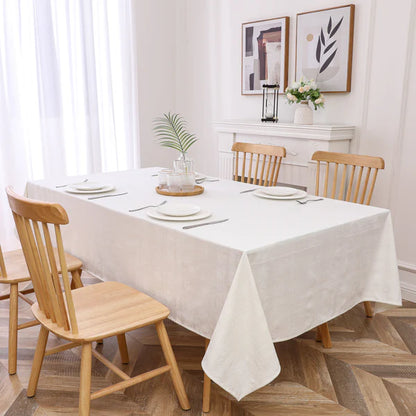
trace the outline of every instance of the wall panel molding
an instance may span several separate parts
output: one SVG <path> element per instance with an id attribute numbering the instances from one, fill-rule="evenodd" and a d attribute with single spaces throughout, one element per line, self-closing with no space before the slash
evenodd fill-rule
<path id="1" fill-rule="evenodd" d="M 399 270 L 401 270 L 416 274 L 416 264 L 414 264 L 403 262 L 399 260 L 398 262 L 398 266 Z"/>
<path id="2" fill-rule="evenodd" d="M 406 57 L 404 64 L 405 71 L 401 87 L 402 92 L 402 96 L 400 114 L 400 122 L 396 142 L 394 154 L 392 161 L 392 178 L 390 182 L 389 195 L 389 207 L 393 210 L 399 199 L 397 196 L 398 182 L 400 178 L 400 167 L 403 154 L 403 146 L 405 138 L 405 133 L 404 135 L 407 113 L 408 102 L 411 97 L 409 97 L 409 89 L 408 87 L 412 70 L 416 69 L 412 67 L 412 58 L 414 46 L 413 38 L 415 33 L 416 7 L 416 1 L 411 1 L 410 6 L 410 10 L 408 24 L 408 31 Z"/>
<path id="3" fill-rule="evenodd" d="M 361 141 L 361 132 L 366 130 L 367 126 L 369 101 L 370 83 L 372 72 L 373 65 L 372 64 L 372 58 L 374 46 L 375 27 L 376 11 L 376 7 L 377 3 L 376 0 L 371 0 L 369 24 L 368 40 L 367 44 L 368 46 L 366 59 L 365 74 L 365 82 L 363 90 L 362 101 L 362 115 L 360 129 L 357 129 L 358 133 L 356 136 L 353 145 L 352 152 L 360 153 L 359 152 Z"/>

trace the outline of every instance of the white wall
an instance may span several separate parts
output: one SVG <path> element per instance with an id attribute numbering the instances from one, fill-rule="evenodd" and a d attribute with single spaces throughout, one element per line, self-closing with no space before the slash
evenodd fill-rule
<path id="1" fill-rule="evenodd" d="M 175 109 L 175 87 L 176 73 L 175 69 L 176 59 L 176 2 L 168 0 L 141 0 L 133 2 L 137 32 L 138 78 L 139 104 L 139 121 L 140 143 L 141 166 L 167 166 L 177 156 L 170 149 L 162 148 L 155 140 L 152 128 L 152 119 Z"/>
<path id="2" fill-rule="evenodd" d="M 211 174 L 216 174 L 217 168 L 217 140 L 213 128 L 213 121 L 217 119 L 217 106 L 221 99 L 218 93 L 218 65 L 219 61 L 216 48 L 218 43 L 217 30 L 221 26 L 217 19 L 217 1 L 189 0 L 183 0 L 176 3 L 180 5 L 177 11 L 177 43 L 176 47 L 177 53 L 176 76 L 176 111 L 185 116 L 189 123 L 189 130 L 197 135 L 199 140 L 192 148 L 190 154 L 195 160 L 197 170 Z"/>
<path id="3" fill-rule="evenodd" d="M 412 23 L 408 26 L 407 49 L 407 58 L 403 60 L 405 71 L 401 86 L 401 99 L 397 106 L 400 116 L 397 128 L 394 132 L 393 155 L 393 170 L 390 193 L 390 205 L 392 210 L 394 223 L 401 275 L 406 297 L 416 302 L 416 220 L 415 216 L 416 210 L 416 165 L 415 161 L 416 149 L 416 104 L 414 99 L 416 92 L 416 32 L 415 28 L 416 4 L 413 0 L 409 14 Z"/>
<path id="4" fill-rule="evenodd" d="M 412 50 L 415 43 L 416 2 L 412 0 L 403 0 L 395 2 L 388 0 L 357 0 L 353 2 L 356 6 L 352 81 L 352 92 L 345 94 L 327 94 L 326 108 L 315 113 L 315 122 L 352 124 L 357 126 L 357 135 L 352 147 L 352 152 L 382 156 L 386 162 L 386 169 L 379 176 L 372 204 L 392 209 L 399 261 L 403 265 L 402 276 L 407 296 L 416 300 L 416 221 L 412 213 L 416 211 L 416 165 L 413 161 L 416 150 L 416 141 L 414 134 L 416 127 L 416 102 L 413 98 L 416 92 L 416 52 Z M 289 82 L 293 81 L 294 73 L 296 13 L 347 4 L 340 0 L 289 0 L 285 1 L 267 0 L 181 0 L 177 3 L 176 62 L 176 110 L 183 114 L 200 140 L 192 151 L 199 169 L 214 174 L 217 169 L 217 141 L 212 122 L 228 119 L 252 119 L 259 118 L 261 106 L 261 96 L 244 96 L 240 95 L 241 47 L 241 24 L 249 21 L 286 16 L 290 16 Z M 279 113 L 280 121 L 293 121 L 294 107 L 287 105 L 281 96 Z"/>

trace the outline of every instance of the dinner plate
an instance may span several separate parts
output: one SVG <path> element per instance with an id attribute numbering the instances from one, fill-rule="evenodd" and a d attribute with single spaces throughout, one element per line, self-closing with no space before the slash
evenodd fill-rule
<path id="1" fill-rule="evenodd" d="M 146 212 L 149 217 L 156 219 L 168 221 L 191 221 L 204 219 L 212 215 L 213 214 L 209 211 L 205 210 L 201 210 L 197 213 L 193 215 L 183 216 L 181 217 L 169 215 L 165 215 L 161 213 L 156 209 L 150 209 L 146 211 Z"/>
<path id="2" fill-rule="evenodd" d="M 101 188 L 100 189 L 90 190 L 84 190 L 78 189 L 76 188 L 80 185 L 71 185 L 66 188 L 65 191 L 70 193 L 81 194 L 90 194 L 103 193 L 111 191 L 115 189 L 115 186 L 110 184 L 103 184 Z"/>
<path id="3" fill-rule="evenodd" d="M 162 214 L 170 216 L 178 217 L 182 217 L 197 214 L 201 209 L 199 206 L 191 204 L 169 203 L 158 207 L 157 211 Z"/>
<path id="4" fill-rule="evenodd" d="M 295 194 L 287 196 L 275 196 L 266 194 L 263 189 L 258 189 L 252 193 L 258 197 L 269 199 L 284 200 L 290 200 L 299 199 L 303 198 L 307 196 L 307 192 L 306 191 L 298 190 Z"/>
<path id="5" fill-rule="evenodd" d="M 72 187 L 78 190 L 85 191 L 94 191 L 103 189 L 106 186 L 102 184 L 97 182 L 85 182 L 87 183 L 82 183 L 74 185 L 72 185 Z"/>
<path id="6" fill-rule="evenodd" d="M 269 187 L 261 188 L 261 189 L 265 194 L 273 196 L 280 196 L 278 197 L 290 196 L 296 194 L 299 190 L 295 188 L 278 186 L 276 187 Z"/>

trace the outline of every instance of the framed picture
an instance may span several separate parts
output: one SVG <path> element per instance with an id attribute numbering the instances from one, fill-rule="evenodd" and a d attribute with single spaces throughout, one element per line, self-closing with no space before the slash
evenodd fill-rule
<path id="1" fill-rule="evenodd" d="M 272 19 L 250 22 L 242 24 L 242 71 L 241 94 L 262 94 L 262 84 L 279 84 L 280 88 L 279 92 L 283 93 L 287 85 L 288 73 L 288 50 L 289 28 L 289 17 L 281 17 Z"/>
<path id="2" fill-rule="evenodd" d="M 351 77 L 353 42 L 354 16 L 355 5 L 347 5 L 338 7 L 297 14 L 296 59 L 296 80 L 305 79 L 314 79 L 322 92 L 351 92 Z"/>

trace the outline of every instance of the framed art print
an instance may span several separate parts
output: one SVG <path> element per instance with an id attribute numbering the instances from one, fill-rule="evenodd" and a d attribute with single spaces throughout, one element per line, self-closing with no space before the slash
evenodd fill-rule
<path id="1" fill-rule="evenodd" d="M 287 85 L 288 73 L 288 49 L 289 27 L 289 17 L 281 17 L 272 19 L 250 22 L 242 24 L 242 72 L 241 94 L 262 94 L 262 84 L 279 84 L 280 88 L 279 92 L 283 92 Z"/>
<path id="2" fill-rule="evenodd" d="M 322 92 L 351 92 L 351 78 L 354 24 L 354 5 L 347 5 L 328 9 L 319 10 L 297 14 L 296 45 L 296 80 L 305 79 L 314 79 Z"/>

